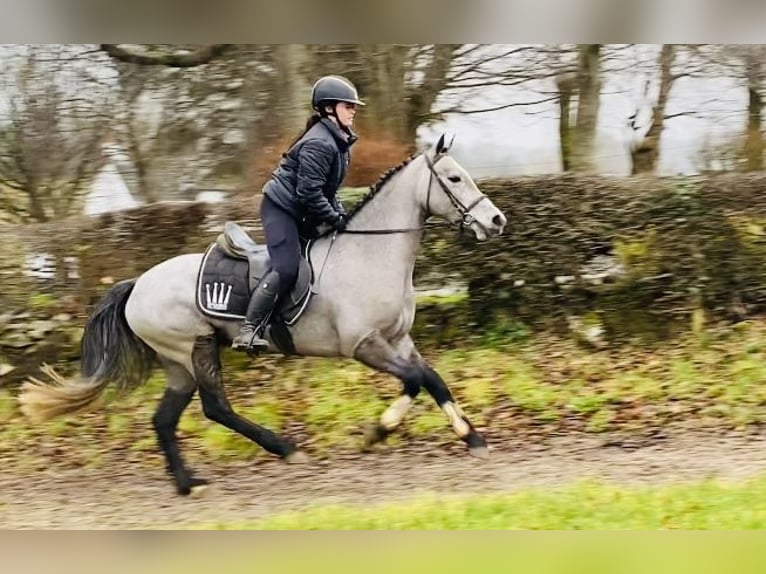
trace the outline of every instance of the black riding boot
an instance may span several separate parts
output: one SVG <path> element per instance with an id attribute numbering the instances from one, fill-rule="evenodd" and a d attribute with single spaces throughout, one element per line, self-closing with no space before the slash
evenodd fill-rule
<path id="1" fill-rule="evenodd" d="M 253 293 L 247 309 L 245 320 L 239 334 L 232 340 L 232 349 L 250 352 L 262 352 L 268 350 L 268 342 L 261 338 L 261 333 L 269 316 L 273 309 L 279 293 L 280 280 L 278 272 L 272 270 L 265 275 Z"/>

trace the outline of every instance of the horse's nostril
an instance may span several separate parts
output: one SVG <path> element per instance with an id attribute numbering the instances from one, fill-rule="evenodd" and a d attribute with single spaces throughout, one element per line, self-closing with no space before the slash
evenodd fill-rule
<path id="1" fill-rule="evenodd" d="M 493 216 L 492 222 L 497 228 L 505 226 L 506 220 L 504 216 L 500 214 Z"/>

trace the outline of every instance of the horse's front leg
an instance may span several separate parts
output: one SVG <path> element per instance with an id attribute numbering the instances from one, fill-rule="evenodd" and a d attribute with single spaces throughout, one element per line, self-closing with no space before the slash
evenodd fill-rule
<path id="1" fill-rule="evenodd" d="M 454 399 L 448 387 L 438 373 L 421 359 L 423 374 L 422 385 L 433 398 L 438 406 L 442 409 L 456 434 L 467 444 L 470 454 L 479 458 L 487 458 L 489 454 L 486 441 L 482 435 L 476 430 Z"/>
<path id="2" fill-rule="evenodd" d="M 354 354 L 355 359 L 379 371 L 394 375 L 402 381 L 403 386 L 402 393 L 382 415 L 377 423 L 371 425 L 365 429 L 364 448 L 368 449 L 373 445 L 382 441 L 399 426 L 421 388 L 422 373 L 417 364 L 417 354 L 410 338 L 406 337 L 398 346 L 392 346 L 376 329 L 361 341 Z"/>
<path id="3" fill-rule="evenodd" d="M 358 360 L 371 367 L 398 377 L 403 383 L 403 392 L 382 415 L 379 421 L 365 432 L 365 447 L 368 448 L 374 444 L 383 440 L 399 426 L 421 388 L 425 388 L 444 412 L 457 435 L 468 445 L 470 453 L 484 459 L 488 453 L 485 440 L 476 430 L 456 403 L 448 387 L 437 373 L 427 365 L 417 351 L 411 338 L 407 335 L 398 345 L 392 346 L 376 331 L 369 335 L 358 345 L 354 356 Z"/>

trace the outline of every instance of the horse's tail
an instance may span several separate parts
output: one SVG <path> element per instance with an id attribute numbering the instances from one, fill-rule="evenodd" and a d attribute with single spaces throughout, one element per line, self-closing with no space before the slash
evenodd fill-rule
<path id="1" fill-rule="evenodd" d="M 44 366 L 42 370 L 52 380 L 46 383 L 33 378 L 23 384 L 19 399 L 21 411 L 33 421 L 42 421 L 61 415 L 81 410 L 91 405 L 102 393 L 110 383 L 114 383 L 122 392 L 127 392 L 145 382 L 151 373 L 156 357 L 155 352 L 134 334 L 128 325 L 125 315 L 125 306 L 135 284 L 135 278 L 117 283 L 96 307 L 86 324 L 81 343 L 81 376 L 72 380 L 65 379 L 49 366 Z"/>

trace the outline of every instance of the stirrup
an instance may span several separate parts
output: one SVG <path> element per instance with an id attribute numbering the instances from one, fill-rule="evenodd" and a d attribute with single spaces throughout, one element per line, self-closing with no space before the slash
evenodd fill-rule
<path id="1" fill-rule="evenodd" d="M 268 350 L 269 346 L 268 341 L 267 341 L 259 336 L 257 330 L 254 330 L 248 342 L 244 344 L 235 340 L 239 337 L 236 337 L 232 342 L 231 348 L 236 351 L 244 351 L 251 356 Z"/>

